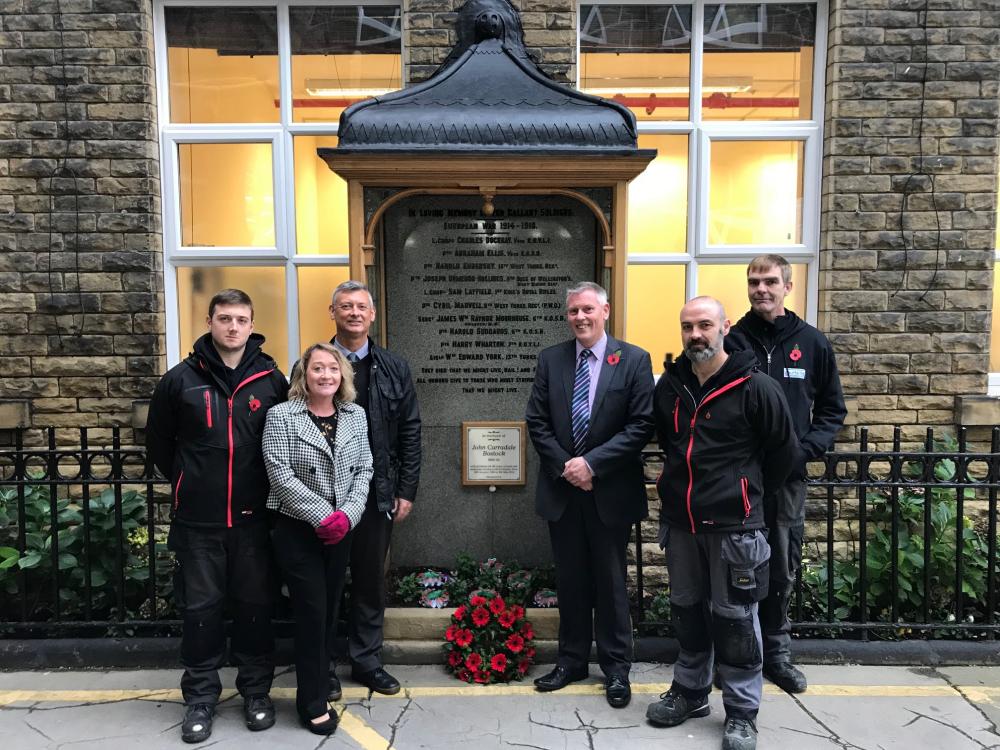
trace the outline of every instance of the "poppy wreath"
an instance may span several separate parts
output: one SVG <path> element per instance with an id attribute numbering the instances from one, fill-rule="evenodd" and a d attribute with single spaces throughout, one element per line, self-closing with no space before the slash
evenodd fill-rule
<path id="1" fill-rule="evenodd" d="M 533 626 L 525 617 L 525 608 L 518 604 L 508 605 L 498 593 L 486 590 L 481 590 L 472 593 L 467 603 L 461 605 L 454 611 L 444 636 L 448 671 L 464 682 L 485 684 L 521 680 L 532 664 L 535 655 Z"/>

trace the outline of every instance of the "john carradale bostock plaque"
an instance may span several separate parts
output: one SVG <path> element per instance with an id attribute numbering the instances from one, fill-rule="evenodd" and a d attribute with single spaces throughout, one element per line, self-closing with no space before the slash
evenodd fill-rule
<path id="1" fill-rule="evenodd" d="M 627 185 L 655 157 L 655 151 L 637 149 L 635 116 L 623 106 L 553 83 L 538 69 L 525 50 L 519 14 L 507 0 L 470 0 L 459 10 L 456 23 L 458 43 L 435 74 L 425 82 L 350 107 L 341 116 L 337 149 L 319 149 L 319 154 L 348 184 L 351 276 L 369 282 L 379 310 L 377 339 L 411 363 L 423 424 L 421 484 L 414 513 L 393 534 L 392 563 L 399 566 L 448 565 L 462 549 L 478 557 L 515 558 L 528 565 L 548 562 L 550 553 L 545 525 L 535 516 L 533 495 L 538 464 L 533 449 L 527 448 L 525 482 L 494 487 L 462 485 L 462 423 L 522 421 L 538 350 L 570 336 L 563 314 L 565 288 L 576 280 L 596 280 L 608 289 L 612 303 L 611 332 L 624 335 Z"/>

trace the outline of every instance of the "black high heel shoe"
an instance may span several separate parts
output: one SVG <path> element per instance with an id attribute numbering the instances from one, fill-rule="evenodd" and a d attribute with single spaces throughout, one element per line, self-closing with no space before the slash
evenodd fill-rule
<path id="1" fill-rule="evenodd" d="M 300 723 L 313 734 L 327 736 L 331 735 L 336 731 L 339 721 L 338 715 L 333 711 L 329 711 L 329 718 L 322 722 L 316 723 L 305 717 L 300 716 Z"/>

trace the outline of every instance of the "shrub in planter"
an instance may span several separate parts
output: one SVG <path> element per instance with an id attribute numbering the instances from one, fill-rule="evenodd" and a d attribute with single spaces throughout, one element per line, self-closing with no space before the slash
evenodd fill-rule
<path id="1" fill-rule="evenodd" d="M 447 670 L 463 681 L 484 684 L 522 679 L 532 664 L 535 655 L 533 627 L 526 618 L 523 605 L 506 603 L 500 594 L 492 590 L 477 590 L 452 614 L 451 622 L 444 635 L 447 658 Z"/>

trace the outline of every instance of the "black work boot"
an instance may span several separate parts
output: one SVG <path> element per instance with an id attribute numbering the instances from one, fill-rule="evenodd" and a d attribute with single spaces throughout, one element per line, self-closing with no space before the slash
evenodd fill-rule
<path id="1" fill-rule="evenodd" d="M 253 731 L 261 731 L 269 728 L 275 724 L 275 707 L 267 694 L 244 697 L 244 714 L 247 728 Z"/>
<path id="2" fill-rule="evenodd" d="M 765 664 L 763 668 L 764 676 L 787 693 L 804 693 L 807 688 L 807 681 L 805 675 L 790 662 L 777 662 L 769 664 Z"/>
<path id="3" fill-rule="evenodd" d="M 185 715 L 181 726 L 182 740 L 187 743 L 197 743 L 205 741 L 211 736 L 213 719 L 215 710 L 213 705 L 200 703 L 186 706 Z"/>
<path id="4" fill-rule="evenodd" d="M 758 732 L 753 720 L 729 716 L 726 721 L 723 737 L 722 750 L 755 750 Z"/>
<path id="5" fill-rule="evenodd" d="M 707 695 L 696 699 L 686 697 L 672 687 L 668 691 L 662 694 L 658 702 L 650 704 L 647 708 L 646 717 L 649 722 L 657 726 L 668 727 L 679 725 L 689 718 L 698 718 L 708 716 L 710 712 Z"/>

